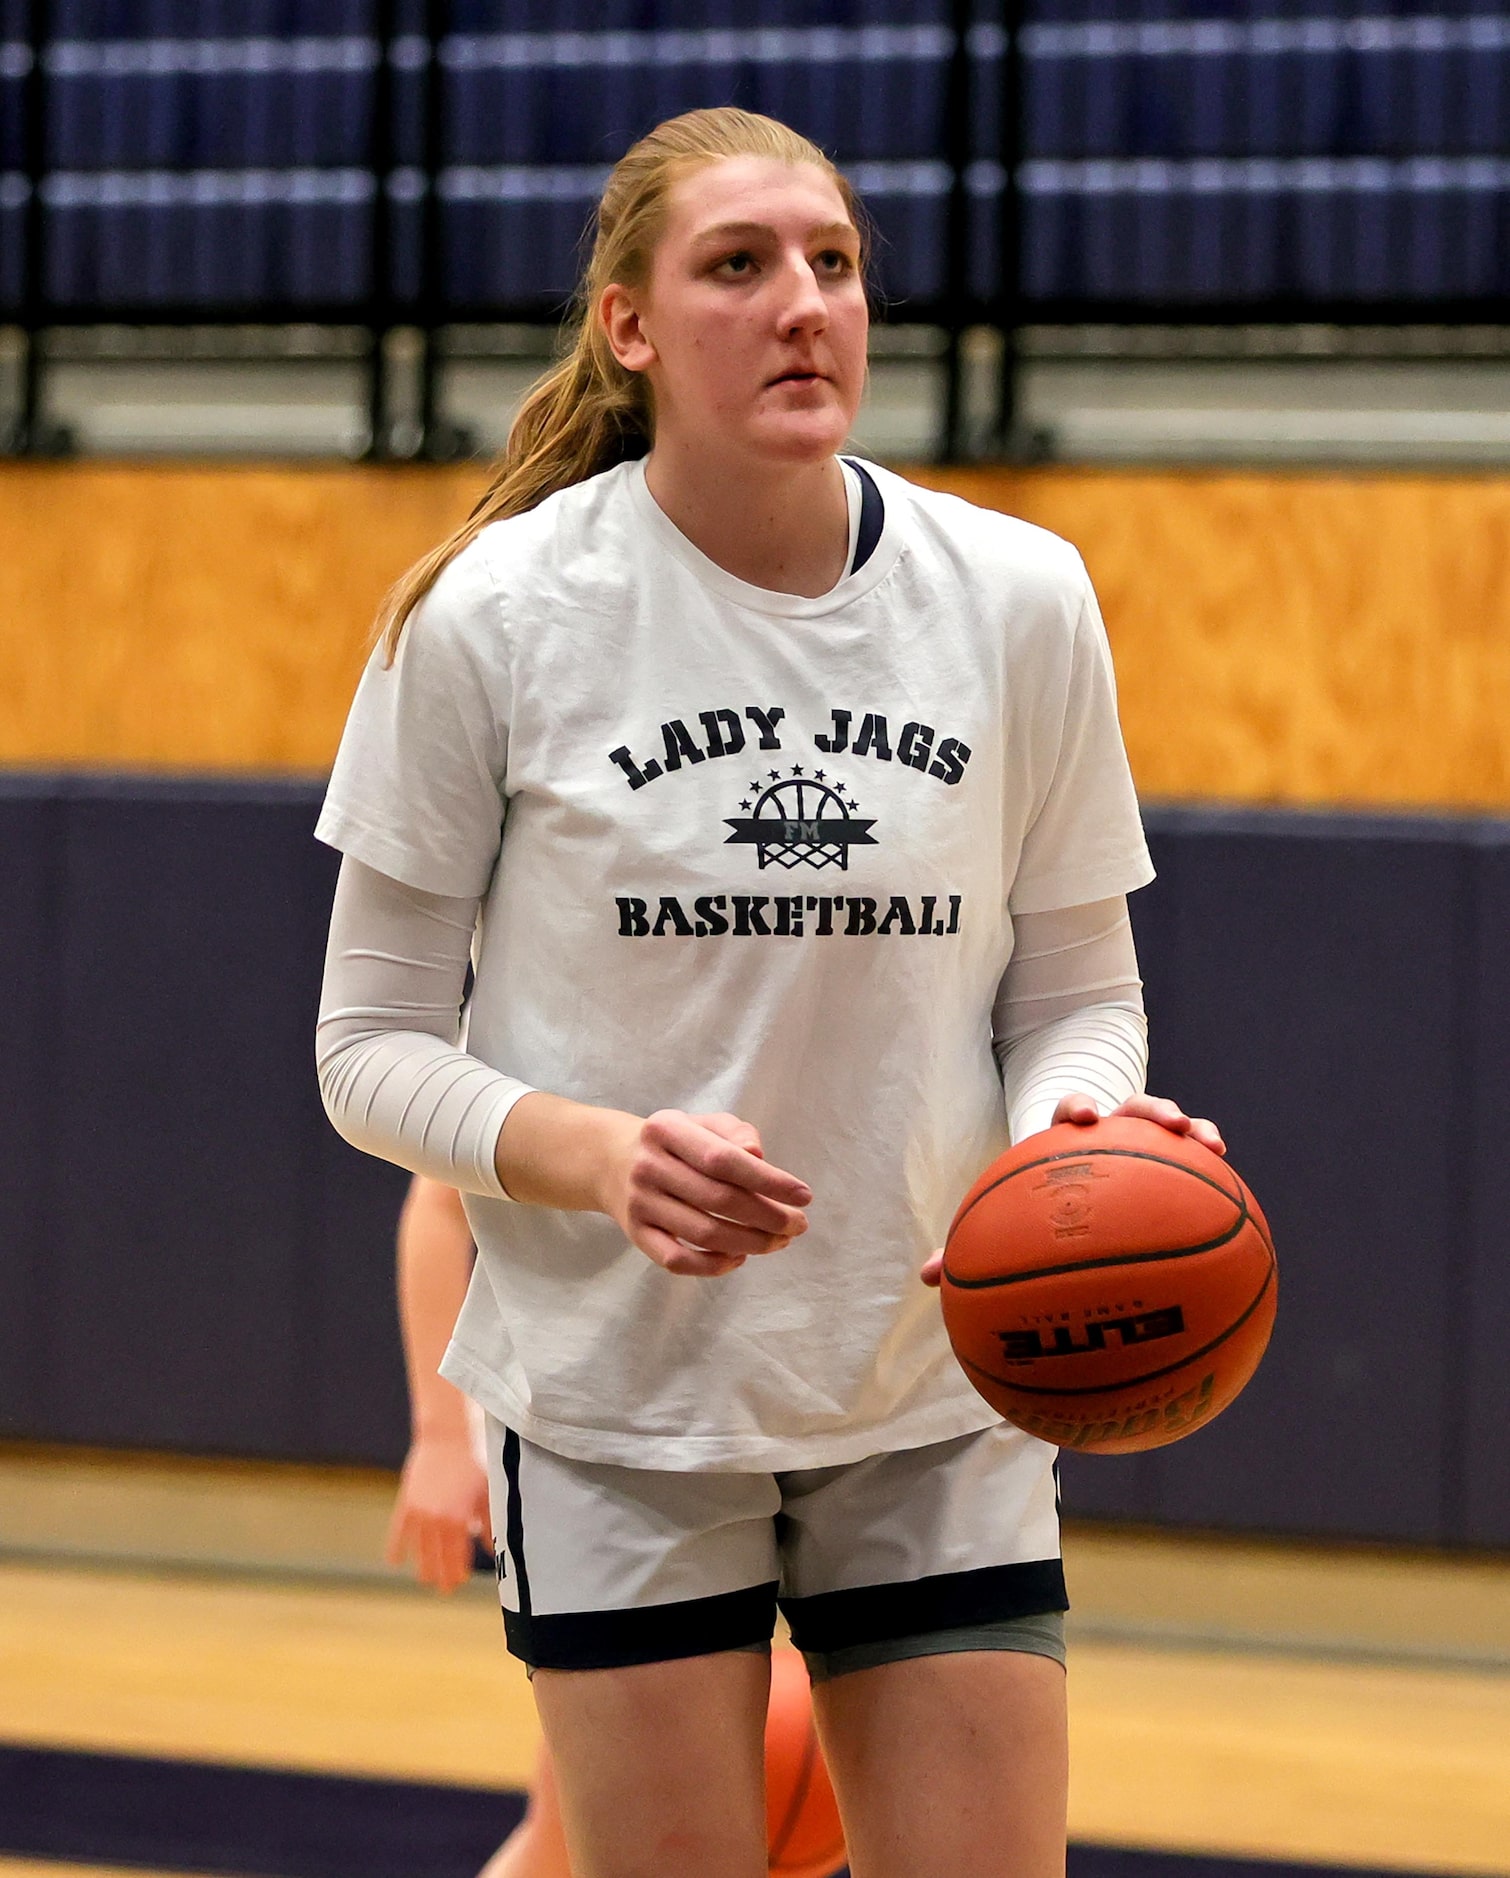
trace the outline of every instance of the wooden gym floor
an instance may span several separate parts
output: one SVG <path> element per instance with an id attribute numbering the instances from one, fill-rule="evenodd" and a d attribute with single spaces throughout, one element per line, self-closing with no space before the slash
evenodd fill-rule
<path id="1" fill-rule="evenodd" d="M 98 1868 L 27 1860 L 38 1845 L 5 1833 L 6 1798 L 46 1771 L 164 1765 L 231 1779 L 231 1769 L 409 1783 L 402 1793 L 483 1801 L 525 1783 L 537 1740 L 526 1680 L 503 1651 L 491 1586 L 481 1579 L 448 1602 L 417 1592 L 373 1564 L 392 1482 L 383 1476 L 16 1452 L 0 1454 L 0 1878 L 51 1878 Z M 1510 1874 L 1510 1564 L 1071 1529 L 1065 1543 L 1072 1595 L 1073 1838 L 1083 1845 L 1391 1872 Z M 158 1855 L 182 1872 L 182 1847 Z M 150 1866 L 140 1848 L 119 1862 Z"/>

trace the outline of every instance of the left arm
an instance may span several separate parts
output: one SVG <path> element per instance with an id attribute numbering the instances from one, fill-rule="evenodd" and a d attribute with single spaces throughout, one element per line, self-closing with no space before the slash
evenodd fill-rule
<path id="1" fill-rule="evenodd" d="M 1104 1114 L 1143 1092 L 1147 1061 L 1147 1031 L 1137 960 L 1125 895 L 1085 905 L 1017 916 L 1013 954 L 999 986 L 992 1014 L 992 1045 L 1002 1076 L 1011 1139 L 1014 1143 L 1052 1124 L 1062 1097 L 1088 1096 Z"/>

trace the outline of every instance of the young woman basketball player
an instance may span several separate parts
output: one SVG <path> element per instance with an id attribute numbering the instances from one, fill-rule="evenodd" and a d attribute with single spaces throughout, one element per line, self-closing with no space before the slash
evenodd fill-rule
<path id="1" fill-rule="evenodd" d="M 807 1662 L 857 1878 L 1047 1878 L 1063 1869 L 1066 1786 L 1061 1573 L 1051 1448 L 1001 1424 L 965 1381 L 918 1275 L 968 1184 L 1009 1137 L 1119 1107 L 1220 1145 L 1215 1129 L 1141 1095 L 1145 1031 L 1124 895 L 1151 877 L 1117 725 L 1109 659 L 1092 592 L 1075 552 L 1046 533 L 838 457 L 865 382 L 864 236 L 850 187 L 814 146 L 772 121 L 722 109 L 666 123 L 623 158 L 605 188 L 573 352 L 521 411 L 500 474 L 470 523 L 402 582 L 343 739 L 319 832 L 342 852 L 318 1053 L 328 1112 L 351 1141 L 463 1190 L 480 1255 L 445 1370 L 486 1408 L 509 1646 L 531 1665 L 577 1878 L 755 1878 L 764 1868 L 760 1746 L 768 1647 L 778 1594 Z M 464 973 L 476 951 L 467 1052 L 455 1045 Z"/>

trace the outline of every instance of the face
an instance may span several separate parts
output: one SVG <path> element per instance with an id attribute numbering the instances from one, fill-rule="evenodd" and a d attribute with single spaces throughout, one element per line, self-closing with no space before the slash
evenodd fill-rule
<path id="1" fill-rule="evenodd" d="M 834 183 L 821 168 L 742 156 L 704 164 L 681 178 L 670 194 L 667 220 L 645 289 L 607 288 L 599 312 L 620 363 L 645 374 L 651 386 L 658 444 L 679 433 L 737 454 L 798 463 L 822 459 L 840 448 L 851 427 L 864 388 L 868 311 L 859 268 L 859 236 Z"/>

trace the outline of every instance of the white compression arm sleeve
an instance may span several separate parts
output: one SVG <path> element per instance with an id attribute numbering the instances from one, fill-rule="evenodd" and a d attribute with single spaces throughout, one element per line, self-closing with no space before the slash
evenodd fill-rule
<path id="1" fill-rule="evenodd" d="M 507 1198 L 495 1169 L 495 1148 L 506 1115 L 531 1086 L 494 1070 L 457 1047 L 462 996 L 479 902 L 415 890 L 346 856 L 342 861 L 333 907 L 316 1044 L 317 1067 L 324 1106 L 333 1125 L 352 1145 L 463 1191 Z"/>
<path id="2" fill-rule="evenodd" d="M 1056 1103 L 1066 1094 L 1083 1093 L 1105 1114 L 1144 1088 L 1147 1063 L 1147 1033 L 1136 954 L 1124 896 L 1078 907 L 1021 916 L 1015 922 L 1015 949 L 1000 986 L 993 1014 L 993 1046 L 1002 1074 L 1011 1139 L 1015 1142 L 1050 1125 Z"/>

